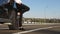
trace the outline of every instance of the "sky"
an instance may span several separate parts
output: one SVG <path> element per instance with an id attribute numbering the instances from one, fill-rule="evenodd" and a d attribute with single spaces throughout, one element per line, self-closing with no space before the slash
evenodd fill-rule
<path id="1" fill-rule="evenodd" d="M 26 6 L 30 7 L 30 10 L 24 13 L 23 16 L 23 17 L 28 18 L 56 18 L 60 19 L 60 0 L 22 0 L 23 4 L 28 5 Z"/>

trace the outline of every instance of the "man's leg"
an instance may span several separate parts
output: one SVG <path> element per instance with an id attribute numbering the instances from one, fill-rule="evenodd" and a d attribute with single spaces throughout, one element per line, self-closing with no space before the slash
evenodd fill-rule
<path id="1" fill-rule="evenodd" d="M 22 26 L 22 22 L 23 14 L 24 12 L 29 11 L 30 8 L 27 6 L 23 4 L 20 4 L 20 5 L 16 3 L 16 4 L 18 11 L 16 12 L 20 12 L 19 24 L 19 28 L 20 27 Z M 23 28 L 22 27 L 22 29 L 23 29 Z"/>

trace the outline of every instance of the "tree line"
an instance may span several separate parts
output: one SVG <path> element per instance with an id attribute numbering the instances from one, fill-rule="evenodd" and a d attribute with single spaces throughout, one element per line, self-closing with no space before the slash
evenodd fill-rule
<path id="1" fill-rule="evenodd" d="M 38 18 L 23 18 L 23 22 L 24 21 L 36 22 L 48 23 L 60 23 L 60 19 L 50 19 Z"/>

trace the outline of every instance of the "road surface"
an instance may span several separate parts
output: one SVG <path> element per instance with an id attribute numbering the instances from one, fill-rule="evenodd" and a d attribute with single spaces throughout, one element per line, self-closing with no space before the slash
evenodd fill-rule
<path id="1" fill-rule="evenodd" d="M 0 25 L 0 34 L 60 34 L 60 24 L 56 24 L 54 25 L 23 25 L 23 27 L 25 30 L 24 31 L 20 30 L 8 30 L 8 26 L 6 25 Z M 7 28 L 7 29 L 6 30 L 6 28 Z"/>

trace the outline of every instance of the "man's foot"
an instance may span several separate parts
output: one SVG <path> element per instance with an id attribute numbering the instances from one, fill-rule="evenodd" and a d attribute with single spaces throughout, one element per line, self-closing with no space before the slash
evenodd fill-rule
<path id="1" fill-rule="evenodd" d="M 26 30 L 22 27 L 20 27 L 19 30 L 24 30 L 22 31 Z"/>

